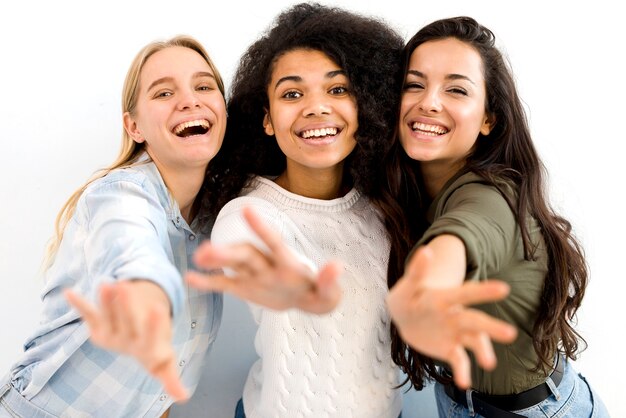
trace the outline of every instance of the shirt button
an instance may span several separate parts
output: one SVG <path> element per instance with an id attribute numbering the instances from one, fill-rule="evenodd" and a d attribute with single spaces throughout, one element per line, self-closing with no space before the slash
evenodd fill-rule
<path id="1" fill-rule="evenodd" d="M 196 327 L 197 323 L 196 325 L 196 321 L 192 321 L 194 322 L 191 322 L 191 327 L 192 329 Z"/>
<path id="2" fill-rule="evenodd" d="M 190 241 L 194 241 L 196 237 L 195 235 L 190 235 L 189 238 Z"/>
<path id="3" fill-rule="evenodd" d="M 180 368 L 181 367 L 185 365 L 185 361 L 183 360 L 182 359 L 179 363 Z"/>
<path id="4" fill-rule="evenodd" d="M 161 400 L 159 401 L 163 401 L 167 399 L 167 396 L 165 395 L 161 395 L 159 399 Z"/>

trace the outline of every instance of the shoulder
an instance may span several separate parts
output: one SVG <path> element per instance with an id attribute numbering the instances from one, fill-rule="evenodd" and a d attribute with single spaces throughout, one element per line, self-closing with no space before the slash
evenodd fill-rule
<path id="1" fill-rule="evenodd" d="M 86 188 L 85 193 L 87 194 L 112 188 L 137 188 L 145 190 L 154 190 L 158 183 L 162 181 L 158 172 L 152 163 L 144 163 L 128 167 L 115 169 L 111 171 L 104 176 L 95 180 Z"/>
<path id="2" fill-rule="evenodd" d="M 442 192 L 438 198 L 437 205 L 437 211 L 440 213 L 463 209 L 484 214 L 492 214 L 496 212 L 512 212 L 508 202 L 513 203 L 515 198 L 513 186 L 503 181 L 493 184 L 474 173 L 466 173 L 455 180 Z"/>
<path id="3" fill-rule="evenodd" d="M 230 201 L 221 209 L 216 219 L 216 224 L 221 221 L 222 223 L 225 218 L 228 218 L 234 216 L 241 216 L 243 209 L 248 207 L 253 209 L 258 214 L 262 216 L 262 218 L 271 218 L 277 216 L 281 213 L 280 209 L 272 203 L 260 197 L 247 195 L 249 196 L 241 196 Z"/>
<path id="4" fill-rule="evenodd" d="M 173 204 L 173 198 L 165 185 L 163 180 L 155 164 L 151 162 L 140 162 L 130 166 L 112 170 L 102 177 L 95 180 L 86 187 L 81 200 L 96 200 L 101 203 L 104 200 L 122 201 L 126 199 L 134 200 L 138 199 L 146 201 L 162 207 L 171 208 Z"/>
<path id="5" fill-rule="evenodd" d="M 482 236 L 495 236 L 500 235 L 513 236 L 517 228 L 517 222 L 513 208 L 516 203 L 516 198 L 512 187 L 503 182 L 492 184 L 488 181 L 473 173 L 468 173 L 459 177 L 446 186 L 445 190 L 440 193 L 429 209 L 428 214 L 428 219 L 431 224 L 431 229 L 451 228 L 457 230 L 472 230 L 471 235 Z"/>
<path id="6" fill-rule="evenodd" d="M 243 212 L 244 208 L 251 208 L 262 220 L 267 225 L 280 233 L 283 229 L 284 223 L 284 217 L 280 209 L 268 201 L 258 197 L 250 196 L 241 196 L 230 201 L 221 209 L 215 221 L 211 234 L 211 240 L 216 243 L 228 243 L 250 241 L 256 241 L 256 236 L 252 231 L 243 217 Z"/>
<path id="7" fill-rule="evenodd" d="M 111 213 L 126 214 L 130 216 L 152 214 L 156 211 L 163 212 L 171 209 L 172 200 L 154 164 L 146 163 L 124 168 L 114 169 L 103 177 L 96 179 L 86 187 L 77 204 L 77 210 L 84 210 L 88 213 L 94 214 L 103 210 L 112 211 Z"/>

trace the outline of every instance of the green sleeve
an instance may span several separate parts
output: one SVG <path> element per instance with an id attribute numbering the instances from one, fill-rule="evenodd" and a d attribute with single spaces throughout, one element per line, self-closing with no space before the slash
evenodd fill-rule
<path id="1" fill-rule="evenodd" d="M 515 217 L 502 194 L 495 187 L 481 183 L 469 183 L 457 188 L 443 199 L 439 200 L 435 209 L 433 222 L 417 245 L 424 245 L 437 236 L 444 234 L 450 234 L 459 237 L 465 245 L 467 260 L 467 272 L 466 279 L 481 280 L 489 278 L 496 278 L 491 276 L 499 271 L 501 266 L 506 265 L 514 254 L 517 240 L 518 229 Z"/>

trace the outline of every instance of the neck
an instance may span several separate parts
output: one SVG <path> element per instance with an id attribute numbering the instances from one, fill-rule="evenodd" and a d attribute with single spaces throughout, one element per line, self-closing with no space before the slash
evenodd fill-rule
<path id="1" fill-rule="evenodd" d="M 450 164 L 430 162 L 421 162 L 420 167 L 427 195 L 432 199 L 440 192 L 445 185 L 463 166 L 464 162 L 454 164 Z"/>
<path id="2" fill-rule="evenodd" d="M 290 167 L 288 162 L 288 167 L 275 181 L 278 185 L 292 193 L 306 197 L 324 200 L 329 200 L 344 196 L 347 192 L 343 184 L 343 165 L 338 166 L 322 170 Z"/>
<path id="3" fill-rule="evenodd" d="M 206 167 L 196 167 L 183 170 L 170 170 L 164 169 L 157 164 L 160 173 L 166 186 L 179 206 L 181 214 L 187 223 L 191 223 L 196 214 L 196 210 L 194 203 L 203 183 L 206 169 Z"/>

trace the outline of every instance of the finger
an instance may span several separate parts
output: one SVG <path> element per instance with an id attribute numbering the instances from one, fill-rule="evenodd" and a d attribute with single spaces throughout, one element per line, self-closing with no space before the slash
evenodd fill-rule
<path id="1" fill-rule="evenodd" d="M 432 262 L 434 256 L 432 251 L 429 247 L 423 246 L 418 248 L 412 256 L 408 263 L 403 276 L 408 278 L 412 281 L 421 281 L 429 267 Z"/>
<path id="2" fill-rule="evenodd" d="M 89 328 L 92 335 L 99 333 L 99 325 L 102 320 L 99 310 L 91 303 L 86 299 L 70 289 L 65 289 L 64 294 L 69 304 L 77 310 Z"/>
<path id="3" fill-rule="evenodd" d="M 146 334 L 146 349 L 152 352 L 153 357 L 149 360 L 152 364 L 147 364 L 150 373 L 162 383 L 166 392 L 170 394 L 175 402 L 188 400 L 189 396 L 179 377 L 179 372 L 177 366 L 175 353 L 171 344 L 171 327 L 172 325 L 167 312 L 159 307 L 154 306 L 150 313 Z"/>
<path id="4" fill-rule="evenodd" d="M 229 245 L 216 246 L 209 241 L 205 241 L 196 249 L 193 256 L 193 260 L 196 265 L 203 268 L 210 269 L 222 267 L 223 263 L 228 259 L 223 254 L 222 249 Z"/>
<path id="5" fill-rule="evenodd" d="M 448 363 L 452 369 L 455 385 L 461 389 L 468 389 L 471 385 L 470 360 L 464 348 L 460 345 L 456 345 L 449 354 Z"/>
<path id="6" fill-rule="evenodd" d="M 231 278 L 224 275 L 212 274 L 205 274 L 192 271 L 188 271 L 185 275 L 185 280 L 193 287 L 197 289 L 209 292 L 232 292 L 237 280 L 236 278 Z"/>
<path id="7" fill-rule="evenodd" d="M 192 287 L 209 292 L 221 292 L 230 293 L 242 299 L 264 304 L 258 297 L 258 293 L 263 293 L 264 288 L 257 285 L 252 281 L 246 280 L 240 280 L 237 278 L 233 278 L 222 275 L 205 275 L 196 272 L 188 271 L 184 277 Z"/>
<path id="8" fill-rule="evenodd" d="M 401 318 L 409 312 L 409 302 L 413 293 L 414 286 L 411 281 L 405 278 L 401 278 L 390 290 L 386 298 L 386 304 L 392 317 L 395 319 Z"/>
<path id="9" fill-rule="evenodd" d="M 128 282 L 120 282 L 117 286 L 117 295 L 114 306 L 114 315 L 116 319 L 117 330 L 119 338 L 129 343 L 137 339 L 138 331 L 146 325 L 141 323 L 145 315 L 143 316 L 135 310 L 136 303 L 132 299 L 131 290 Z"/>
<path id="10" fill-rule="evenodd" d="M 316 283 L 321 297 L 325 299 L 331 300 L 340 298 L 341 289 L 338 283 L 343 267 L 341 263 L 337 262 L 330 262 L 323 267 L 319 272 Z"/>
<path id="11" fill-rule="evenodd" d="M 515 340 L 517 333 L 516 327 L 502 320 L 493 317 L 481 311 L 474 309 L 465 309 L 454 318 L 450 318 L 456 322 L 456 326 L 465 332 L 476 333 L 485 333 L 493 340 L 502 343 L 509 343 Z"/>
<path id="12" fill-rule="evenodd" d="M 116 290 L 114 286 L 107 284 L 101 285 L 99 294 L 100 300 L 100 307 L 102 314 L 102 329 L 105 334 L 109 336 L 113 336 L 117 335 L 117 327 L 114 304 L 115 304 Z"/>
<path id="13" fill-rule="evenodd" d="M 156 378 L 162 383 L 166 392 L 170 394 L 175 402 L 183 402 L 190 398 L 189 397 L 188 393 L 178 375 L 178 370 L 175 361 L 170 361 L 162 367 L 156 370 L 154 376 Z"/>
<path id="14" fill-rule="evenodd" d="M 510 292 L 510 286 L 505 282 L 497 280 L 490 280 L 480 282 L 468 281 L 464 282 L 462 286 L 451 288 L 446 294 L 445 300 L 450 304 L 455 304 L 470 305 L 498 301 L 507 297 Z"/>
<path id="15" fill-rule="evenodd" d="M 238 272 L 253 275 L 266 270 L 272 263 L 269 257 L 253 245 L 246 243 L 217 246 L 207 242 L 197 249 L 194 255 L 194 263 L 199 266 L 205 268 L 228 268 Z"/>
<path id="16" fill-rule="evenodd" d="M 256 213 L 251 207 L 244 207 L 243 212 L 243 216 L 253 231 L 267 246 L 271 253 L 273 253 L 279 256 L 283 256 L 288 251 L 286 246 L 284 244 L 281 235 L 277 233 L 266 224 Z"/>
<path id="17" fill-rule="evenodd" d="M 327 313 L 333 310 L 337 305 L 341 299 L 341 288 L 337 282 L 343 268 L 339 263 L 333 262 L 329 263 L 320 270 L 316 283 L 315 290 L 314 288 L 315 294 L 307 310 L 314 313 L 321 314 Z"/>
<path id="18" fill-rule="evenodd" d="M 496 365 L 497 361 L 493 346 L 489 337 L 486 333 L 464 333 L 461 339 L 462 345 L 464 346 L 473 352 L 479 365 L 487 370 L 492 370 Z"/>

